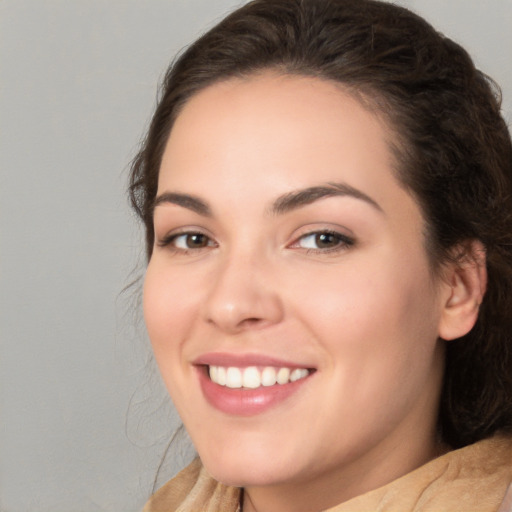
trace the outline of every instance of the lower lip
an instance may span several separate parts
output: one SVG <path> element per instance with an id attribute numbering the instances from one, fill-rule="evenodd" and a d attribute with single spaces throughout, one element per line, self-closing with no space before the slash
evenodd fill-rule
<path id="1" fill-rule="evenodd" d="M 299 380 L 282 385 L 262 386 L 256 389 L 238 388 L 234 389 L 219 385 L 210 380 L 203 366 L 198 371 L 201 388 L 206 400 L 215 408 L 226 414 L 241 416 L 250 416 L 260 414 L 276 406 L 289 398 L 298 391 L 301 386 L 308 380 L 310 376 Z"/>

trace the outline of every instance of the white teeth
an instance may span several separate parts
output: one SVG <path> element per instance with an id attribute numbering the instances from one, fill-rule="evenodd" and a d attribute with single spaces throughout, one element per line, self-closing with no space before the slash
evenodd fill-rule
<path id="1" fill-rule="evenodd" d="M 242 387 L 242 373 L 240 369 L 235 367 L 229 367 L 226 372 L 226 386 L 230 388 L 238 388 Z"/>
<path id="2" fill-rule="evenodd" d="M 307 376 L 309 372 L 305 369 L 299 369 L 297 368 L 292 371 L 290 375 L 290 382 L 294 382 L 298 380 Z"/>
<path id="3" fill-rule="evenodd" d="M 278 370 L 277 377 L 277 383 L 280 384 L 284 384 L 288 382 L 289 382 L 290 374 L 290 369 L 288 368 L 281 368 Z"/>
<path id="4" fill-rule="evenodd" d="M 261 384 L 260 373 L 256 367 L 247 367 L 243 372 L 243 377 L 242 379 L 243 387 L 248 388 L 258 388 Z"/>
<path id="5" fill-rule="evenodd" d="M 217 382 L 220 385 L 226 386 L 226 368 L 222 367 L 217 367 L 217 380 L 213 382 Z"/>
<path id="6" fill-rule="evenodd" d="M 277 380 L 277 373 L 275 368 L 271 367 L 265 367 L 261 375 L 261 384 L 264 386 L 271 386 L 276 384 Z"/>
<path id="7" fill-rule="evenodd" d="M 244 368 L 215 366 L 211 365 L 209 368 L 209 375 L 211 380 L 217 384 L 235 389 L 240 388 L 256 389 L 261 386 L 272 386 L 277 384 L 281 385 L 299 380 L 308 376 L 310 372 L 304 368 L 298 368 L 292 369 L 285 367 L 278 368 L 272 367 L 266 367 L 261 370 L 254 366 Z"/>

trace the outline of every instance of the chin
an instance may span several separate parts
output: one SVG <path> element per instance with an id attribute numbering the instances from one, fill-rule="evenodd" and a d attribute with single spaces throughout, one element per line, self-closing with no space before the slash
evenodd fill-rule
<path id="1" fill-rule="evenodd" d="M 201 457 L 202 462 L 208 472 L 213 478 L 227 486 L 241 487 L 258 486 L 265 486 L 278 484 L 293 478 L 290 472 L 290 464 L 285 468 L 279 467 L 272 461 L 272 457 L 267 458 L 266 462 L 262 462 L 263 456 L 259 461 L 249 458 L 230 460 L 215 458 L 210 459 Z"/>

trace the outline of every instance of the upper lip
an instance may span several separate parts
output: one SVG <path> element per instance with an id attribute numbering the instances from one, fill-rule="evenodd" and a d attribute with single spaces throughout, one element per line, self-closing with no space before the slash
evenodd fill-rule
<path id="1" fill-rule="evenodd" d="M 242 368 L 252 366 L 273 367 L 282 368 L 280 367 L 293 368 L 301 368 L 314 369 L 311 365 L 298 362 L 294 362 L 276 357 L 260 354 L 253 354 L 249 353 L 243 354 L 213 352 L 200 355 L 192 363 L 197 366 L 212 366 L 235 367 Z"/>

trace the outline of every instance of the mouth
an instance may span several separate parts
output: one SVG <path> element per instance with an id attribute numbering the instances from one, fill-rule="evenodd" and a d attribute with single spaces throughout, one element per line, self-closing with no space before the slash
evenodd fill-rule
<path id="1" fill-rule="evenodd" d="M 286 403 L 302 389 L 316 372 L 316 368 L 259 355 L 244 355 L 222 354 L 215 353 L 202 356 L 193 363 L 196 368 L 202 393 L 208 403 L 220 412 L 233 416 L 253 416 Z"/>
<path id="2" fill-rule="evenodd" d="M 295 382 L 308 377 L 313 370 L 306 368 L 297 368 L 266 366 L 265 367 L 251 366 L 245 367 L 208 365 L 207 369 L 210 380 L 218 385 L 233 389 L 257 389 L 263 387 L 268 387 L 278 385 L 284 385 Z"/>

